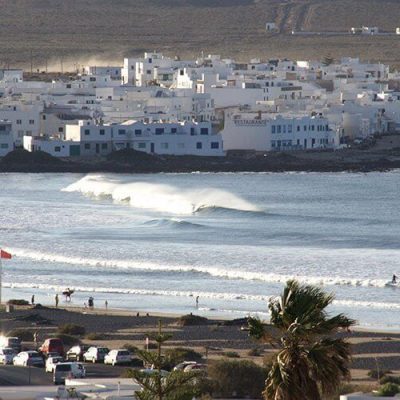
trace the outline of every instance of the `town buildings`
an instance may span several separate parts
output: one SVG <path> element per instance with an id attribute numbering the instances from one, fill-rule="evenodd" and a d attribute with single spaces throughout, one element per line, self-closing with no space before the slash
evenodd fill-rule
<path id="1" fill-rule="evenodd" d="M 21 70 L 0 69 L 0 119 L 3 125 L 0 156 L 22 145 L 29 151 L 41 150 L 60 157 L 98 157 L 123 148 L 129 148 L 150 153 L 177 155 L 221 156 L 232 150 L 260 152 L 334 149 L 364 140 L 376 134 L 395 133 L 400 131 L 400 74 L 383 64 L 363 62 L 357 58 L 344 58 L 337 60 L 327 57 L 320 61 L 270 60 L 251 59 L 247 64 L 215 55 L 202 55 L 194 60 L 171 58 L 156 52 L 147 52 L 143 57 L 125 58 L 119 66 L 118 60 L 111 66 L 84 65 L 72 78 L 49 81 L 26 81 Z"/>

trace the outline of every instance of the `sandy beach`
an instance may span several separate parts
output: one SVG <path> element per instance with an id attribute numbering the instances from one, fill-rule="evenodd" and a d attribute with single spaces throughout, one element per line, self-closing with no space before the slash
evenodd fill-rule
<path id="1" fill-rule="evenodd" d="M 247 331 L 241 329 L 244 320 L 207 320 L 205 324 L 193 326 L 181 326 L 178 322 L 180 316 L 171 314 L 153 314 L 148 315 L 141 313 L 137 317 L 137 311 L 130 311 L 114 309 L 104 310 L 73 307 L 62 307 L 57 309 L 52 307 L 28 307 L 18 307 L 11 313 L 7 313 L 3 310 L 0 314 L 1 331 L 5 334 L 16 328 L 20 328 L 39 332 L 39 342 L 56 331 L 58 326 L 68 323 L 72 323 L 84 326 L 87 334 L 96 333 L 101 335 L 101 340 L 90 340 L 82 339 L 84 343 L 95 345 L 104 345 L 110 348 L 119 348 L 128 343 L 142 349 L 145 345 L 145 339 L 147 334 L 157 329 L 158 321 L 162 320 L 163 330 L 172 334 L 172 338 L 167 345 L 173 347 L 185 347 L 194 349 L 209 359 L 225 357 L 231 352 L 235 352 L 242 359 L 251 359 L 259 364 L 263 364 L 263 359 L 275 351 L 268 345 L 262 345 L 249 338 Z M 346 337 L 353 346 L 352 381 L 357 384 L 374 384 L 375 380 L 368 377 L 368 370 L 389 370 L 394 374 L 400 374 L 400 332 L 374 332 L 363 329 L 358 329 L 351 332 L 340 334 Z M 255 348 L 260 350 L 259 356 L 250 355 L 249 351 Z M 23 343 L 28 347 L 34 347 L 35 343 Z"/>

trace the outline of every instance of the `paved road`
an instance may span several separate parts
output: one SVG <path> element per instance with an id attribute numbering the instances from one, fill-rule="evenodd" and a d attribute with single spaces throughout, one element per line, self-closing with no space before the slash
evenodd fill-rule
<path id="1" fill-rule="evenodd" d="M 45 372 L 44 368 L 30 367 L 23 367 L 8 365 L 0 365 L 0 386 L 15 386 L 28 385 L 30 379 L 30 384 L 35 385 L 46 385 L 53 384 L 52 378 L 52 374 Z M 119 377 L 126 367 L 118 366 L 113 367 L 108 365 L 100 364 L 88 364 L 84 363 L 88 378 L 113 377 Z"/>

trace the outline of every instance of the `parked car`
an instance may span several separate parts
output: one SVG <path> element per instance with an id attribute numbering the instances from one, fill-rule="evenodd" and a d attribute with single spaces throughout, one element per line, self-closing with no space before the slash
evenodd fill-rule
<path id="1" fill-rule="evenodd" d="M 54 384 L 64 384 L 66 378 L 84 378 L 86 375 L 86 371 L 84 367 L 81 363 L 71 362 L 66 362 L 62 363 L 57 363 L 54 368 L 53 376 L 53 380 Z"/>
<path id="2" fill-rule="evenodd" d="M 22 348 L 21 343 L 21 339 L 17 337 L 10 337 L 0 336 L 0 347 L 3 348 L 10 348 L 14 349 L 16 353 L 17 353 L 21 352 Z"/>
<path id="3" fill-rule="evenodd" d="M 94 363 L 99 362 L 103 362 L 106 355 L 107 354 L 109 353 L 109 349 L 105 347 L 97 347 L 93 346 L 88 349 L 83 355 L 83 360 L 87 362 L 91 362 Z"/>
<path id="4" fill-rule="evenodd" d="M 127 350 L 125 349 L 119 349 L 117 350 L 111 350 L 104 358 L 104 364 L 110 364 L 114 366 L 117 364 L 127 364 L 131 363 L 132 359 L 131 353 Z"/>
<path id="5" fill-rule="evenodd" d="M 146 369 L 142 369 L 141 368 L 140 373 L 148 375 L 158 374 L 158 370 L 157 369 L 147 368 Z M 161 370 L 160 375 L 161 373 L 161 377 L 165 377 L 168 376 L 169 372 L 165 370 Z"/>
<path id="6" fill-rule="evenodd" d="M 205 364 L 195 363 L 196 364 L 191 364 L 186 366 L 183 370 L 185 372 L 190 372 L 197 371 L 206 370 L 207 366 Z"/>
<path id="7" fill-rule="evenodd" d="M 38 352 L 34 351 L 23 351 L 25 352 L 21 352 L 15 356 L 13 360 L 13 364 L 19 366 L 38 366 L 43 367 L 44 365 L 43 359 L 41 355 Z"/>
<path id="8" fill-rule="evenodd" d="M 188 365 L 193 365 L 197 363 L 194 361 L 185 361 L 183 362 L 182 362 L 176 365 L 173 370 L 176 371 L 180 370 L 181 371 L 185 369 Z"/>
<path id="9" fill-rule="evenodd" d="M 69 350 L 67 351 L 66 355 L 66 359 L 69 361 L 83 361 L 83 354 L 88 350 L 90 346 L 86 345 L 76 345 L 78 346 L 74 346 Z"/>
<path id="10" fill-rule="evenodd" d="M 16 356 L 16 352 L 11 348 L 0 348 L 0 363 L 3 364 L 12 364 L 13 362 L 14 357 Z"/>
<path id="11" fill-rule="evenodd" d="M 63 357 L 59 356 L 50 356 L 52 357 L 48 357 L 45 364 L 45 371 L 48 372 L 53 373 L 54 371 L 55 365 L 64 361 Z"/>
<path id="12" fill-rule="evenodd" d="M 47 357 L 49 353 L 55 352 L 62 356 L 64 355 L 64 348 L 62 340 L 58 338 L 49 338 L 48 340 L 47 338 L 39 349 L 39 351 Z"/>

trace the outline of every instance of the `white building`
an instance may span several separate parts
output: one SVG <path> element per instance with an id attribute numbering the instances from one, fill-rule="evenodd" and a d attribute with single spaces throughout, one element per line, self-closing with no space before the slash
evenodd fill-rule
<path id="1" fill-rule="evenodd" d="M 45 137 L 44 136 L 38 137 L 28 136 L 24 136 L 23 141 L 23 145 L 24 149 L 30 152 L 41 151 L 45 152 L 55 157 L 65 157 L 76 156 L 80 154 L 77 154 L 79 148 L 79 144 L 72 141 L 65 141 L 60 139 Z"/>
<path id="2" fill-rule="evenodd" d="M 88 156 L 105 155 L 117 150 L 128 148 L 149 153 L 171 155 L 220 156 L 224 155 L 223 148 L 222 135 L 213 133 L 211 122 L 155 122 L 149 123 L 137 121 L 127 121 L 121 124 L 105 125 L 97 125 L 90 121 L 80 121 L 78 125 L 66 125 L 66 139 L 80 144 L 80 156 Z"/>
<path id="3" fill-rule="evenodd" d="M 12 131 L 12 124 L 8 121 L 4 121 L 0 120 L 0 157 L 4 156 L 11 151 L 14 150 L 14 139 Z"/>
<path id="4" fill-rule="evenodd" d="M 339 143 L 338 133 L 331 130 L 327 119 L 321 116 L 298 116 L 270 114 L 262 115 L 262 113 L 233 113 L 225 118 L 225 126 L 221 133 L 224 143 L 224 150 L 248 150 L 260 152 L 291 150 L 335 148 Z"/>

